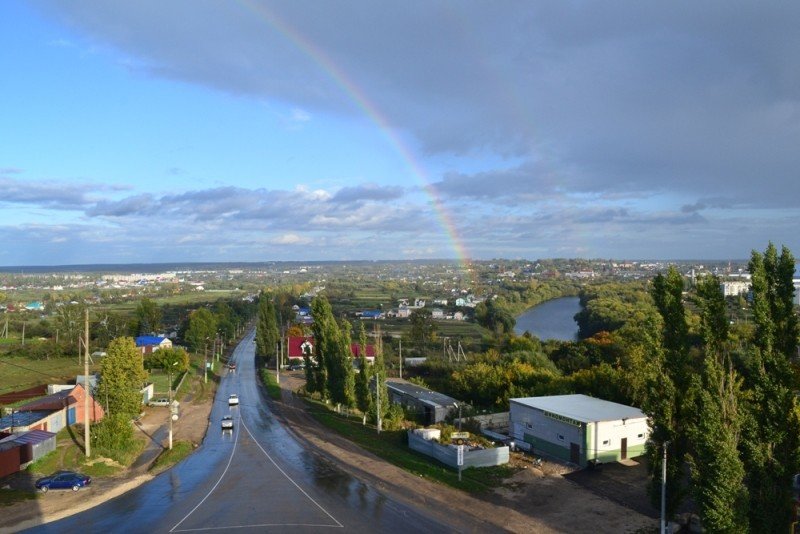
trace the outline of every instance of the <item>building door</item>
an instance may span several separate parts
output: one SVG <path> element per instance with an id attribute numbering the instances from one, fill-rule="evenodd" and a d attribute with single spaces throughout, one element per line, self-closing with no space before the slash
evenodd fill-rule
<path id="1" fill-rule="evenodd" d="M 580 446 L 575 443 L 570 443 L 570 462 L 576 464 L 580 464 Z"/>
<path id="2" fill-rule="evenodd" d="M 67 411 L 67 423 L 68 425 L 72 425 L 76 423 L 76 408 L 74 407 L 69 407 Z"/>
<path id="3" fill-rule="evenodd" d="M 620 459 L 622 460 L 627 459 L 627 438 L 622 438 L 621 440 L 620 453 Z"/>

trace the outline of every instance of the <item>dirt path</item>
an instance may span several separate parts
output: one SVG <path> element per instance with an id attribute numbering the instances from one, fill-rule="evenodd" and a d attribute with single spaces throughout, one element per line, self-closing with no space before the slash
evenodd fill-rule
<path id="1" fill-rule="evenodd" d="M 281 375 L 282 401 L 273 403 L 279 416 L 283 418 L 298 437 L 360 479 L 368 481 L 377 488 L 414 507 L 422 508 L 447 523 L 456 523 L 458 530 L 480 532 L 492 529 L 531 533 L 563 532 L 580 533 L 613 532 L 617 533 L 632 532 L 645 527 L 655 527 L 656 523 L 653 519 L 601 497 L 560 476 L 565 470 L 556 464 L 545 464 L 543 469 L 528 468 L 521 471 L 492 494 L 478 498 L 438 483 L 421 478 L 385 462 L 349 441 L 324 429 L 307 413 L 303 402 L 292 393 L 304 382 L 299 372 Z"/>

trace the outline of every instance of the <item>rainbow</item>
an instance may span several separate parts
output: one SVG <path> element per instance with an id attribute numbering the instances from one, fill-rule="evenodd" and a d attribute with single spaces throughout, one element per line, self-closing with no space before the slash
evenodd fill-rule
<path id="1" fill-rule="evenodd" d="M 240 0 L 240 4 L 263 20 L 307 56 L 325 72 L 354 104 L 375 124 L 407 164 L 420 183 L 422 188 L 429 197 L 441 226 L 453 247 L 458 262 L 462 268 L 470 272 L 470 258 L 463 242 L 459 236 L 451 215 L 439 197 L 435 188 L 431 185 L 427 173 L 412 151 L 397 133 L 397 129 L 393 128 L 386 117 L 364 92 L 324 51 L 265 6 L 250 0 Z"/>

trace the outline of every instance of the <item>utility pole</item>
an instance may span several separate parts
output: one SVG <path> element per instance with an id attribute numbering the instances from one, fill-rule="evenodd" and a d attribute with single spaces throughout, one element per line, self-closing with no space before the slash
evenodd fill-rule
<path id="1" fill-rule="evenodd" d="M 22 336 L 21 343 L 23 347 L 25 344 L 25 326 L 26 324 L 23 320 L 22 331 Z"/>
<path id="2" fill-rule="evenodd" d="M 403 361 L 402 352 L 402 336 L 399 341 L 399 378 L 402 379 L 402 365 Z"/>
<path id="3" fill-rule="evenodd" d="M 276 380 L 279 385 L 280 383 L 280 370 L 279 372 L 280 364 L 280 343 L 276 343 Z"/>
<path id="4" fill-rule="evenodd" d="M 669 444 L 669 440 L 663 443 L 662 470 L 661 499 L 661 509 L 660 534 L 666 534 L 666 517 L 665 519 L 666 511 L 666 486 L 667 464 L 667 448 Z"/>
<path id="5" fill-rule="evenodd" d="M 85 339 L 84 375 L 85 379 L 84 386 L 84 428 L 85 454 L 87 458 L 91 456 L 90 445 L 90 420 L 89 399 L 90 395 L 89 380 L 89 369 L 88 365 L 89 357 L 89 311 L 87 307 L 85 310 L 85 327 L 84 331 Z"/>
<path id="6" fill-rule="evenodd" d="M 207 349 L 207 340 L 204 346 L 204 383 L 207 383 L 208 360 Z"/>
<path id="7" fill-rule="evenodd" d="M 380 402 L 380 373 L 375 373 L 376 381 L 376 424 L 377 432 L 379 435 L 382 429 L 382 424 Z"/>

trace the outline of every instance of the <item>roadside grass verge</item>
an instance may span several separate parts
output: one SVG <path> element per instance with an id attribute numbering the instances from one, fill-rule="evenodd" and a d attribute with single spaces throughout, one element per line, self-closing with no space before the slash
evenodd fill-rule
<path id="1" fill-rule="evenodd" d="M 9 506 L 18 502 L 29 500 L 34 500 L 38 498 L 38 494 L 30 491 L 13 489 L 0 489 L 0 507 L 5 506 Z"/>
<path id="2" fill-rule="evenodd" d="M 158 473 L 171 467 L 179 462 L 191 454 L 194 448 L 193 444 L 189 441 L 183 440 L 174 441 L 172 450 L 166 449 L 162 451 L 152 464 L 150 471 L 153 472 Z"/>
<path id="3" fill-rule="evenodd" d="M 281 400 L 281 389 L 278 383 L 277 383 L 275 375 L 273 371 L 261 368 L 260 372 L 261 378 L 266 388 L 268 395 L 274 400 Z"/>
<path id="4" fill-rule="evenodd" d="M 512 475 L 517 470 L 507 465 L 483 468 L 470 468 L 462 471 L 462 482 L 458 481 L 458 472 L 428 456 L 416 452 L 408 448 L 406 434 L 407 430 L 399 430 L 383 431 L 378 435 L 374 426 L 363 426 L 361 417 L 341 415 L 333 411 L 323 403 L 305 398 L 310 415 L 323 425 L 386 461 L 414 474 L 446 484 L 452 487 L 472 493 L 485 492 L 501 485 L 503 479 Z"/>

